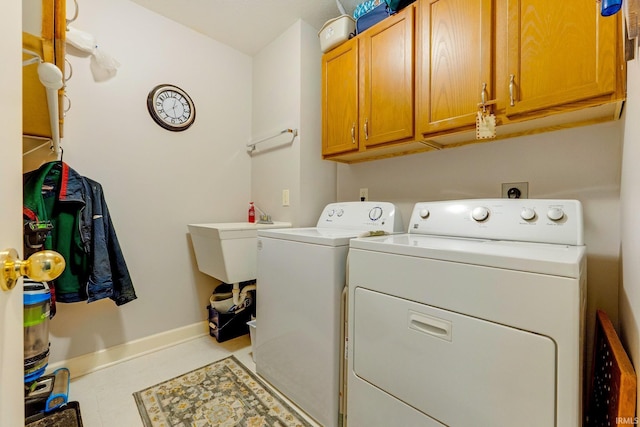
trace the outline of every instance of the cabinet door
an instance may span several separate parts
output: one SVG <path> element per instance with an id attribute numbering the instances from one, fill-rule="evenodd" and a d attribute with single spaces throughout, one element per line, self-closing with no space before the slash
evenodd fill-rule
<path id="1" fill-rule="evenodd" d="M 410 6 L 393 16 L 389 17 L 360 35 L 360 68 L 361 72 L 360 83 L 360 141 L 365 147 L 411 139 L 414 135 L 414 68 L 413 64 L 414 46 L 414 7 Z"/>
<path id="2" fill-rule="evenodd" d="M 56 0 L 52 1 L 42 0 L 42 3 L 23 1 L 23 20 L 36 19 L 41 19 L 40 25 L 36 22 L 23 22 L 23 26 L 31 32 L 23 32 L 23 48 L 36 53 L 46 62 L 54 63 L 64 74 L 65 70 L 66 9 L 64 0 Z M 37 65 L 33 64 L 23 67 L 23 134 L 32 136 L 45 137 L 51 137 L 52 133 L 45 89 L 38 77 L 37 70 Z M 59 115 L 58 119 L 60 136 L 63 137 L 63 101 L 64 87 L 58 91 Z M 24 54 L 23 60 L 31 59 L 32 55 Z"/>
<path id="3" fill-rule="evenodd" d="M 508 55 L 507 74 L 501 83 L 511 95 L 505 112 L 509 116 L 557 106 L 568 103 L 610 94 L 616 90 L 616 59 L 617 17 L 601 17 L 600 12 L 600 3 L 590 0 L 508 0 Z"/>
<path id="4" fill-rule="evenodd" d="M 322 144 L 322 154 L 327 155 L 347 152 L 358 149 L 358 51 L 358 39 L 354 38 L 325 54 L 322 59 Z"/>
<path id="5" fill-rule="evenodd" d="M 482 100 L 483 85 L 486 83 L 485 102 L 494 98 L 492 75 L 493 53 L 492 43 L 493 13 L 491 0 L 425 0 L 418 3 L 418 33 L 417 117 L 419 134 L 430 134 L 452 129 L 474 126 L 479 104 Z"/>

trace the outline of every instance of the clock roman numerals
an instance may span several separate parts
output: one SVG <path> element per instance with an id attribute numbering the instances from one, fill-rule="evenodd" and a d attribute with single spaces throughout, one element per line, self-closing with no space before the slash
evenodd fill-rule
<path id="1" fill-rule="evenodd" d="M 181 89 L 172 85 L 158 85 L 149 94 L 147 100 L 147 104 L 149 112 L 156 123 L 167 130 L 177 131 L 181 131 L 191 126 L 195 119 L 195 108 L 193 103 L 189 96 Z"/>

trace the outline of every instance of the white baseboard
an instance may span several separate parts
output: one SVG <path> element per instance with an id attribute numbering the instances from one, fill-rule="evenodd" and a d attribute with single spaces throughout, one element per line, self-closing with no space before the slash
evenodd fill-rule
<path id="1" fill-rule="evenodd" d="M 137 357 L 175 345 L 209 334 L 209 329 L 208 320 L 190 325 L 156 334 L 119 345 L 55 363 L 48 366 L 47 373 L 52 372 L 59 368 L 64 367 L 68 368 L 73 379 L 81 376 Z"/>

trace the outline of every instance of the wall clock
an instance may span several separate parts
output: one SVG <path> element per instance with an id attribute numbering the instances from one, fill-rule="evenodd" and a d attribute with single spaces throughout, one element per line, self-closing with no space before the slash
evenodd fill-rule
<path id="1" fill-rule="evenodd" d="M 149 93 L 147 99 L 147 105 L 149 113 L 156 123 L 165 129 L 172 131 L 183 131 L 192 125 L 195 119 L 195 107 L 193 101 L 187 93 L 178 87 L 170 84 L 162 84 L 153 88 Z"/>

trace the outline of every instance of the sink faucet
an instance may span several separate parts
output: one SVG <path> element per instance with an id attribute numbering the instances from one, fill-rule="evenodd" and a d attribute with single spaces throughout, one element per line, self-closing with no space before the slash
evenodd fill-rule
<path id="1" fill-rule="evenodd" d="M 273 224 L 271 217 L 272 216 L 267 214 L 257 206 L 254 204 L 255 209 L 259 212 L 259 219 L 256 223 L 263 224 Z"/>

